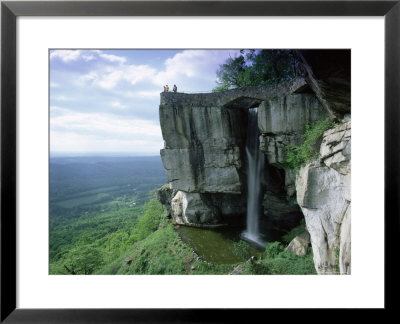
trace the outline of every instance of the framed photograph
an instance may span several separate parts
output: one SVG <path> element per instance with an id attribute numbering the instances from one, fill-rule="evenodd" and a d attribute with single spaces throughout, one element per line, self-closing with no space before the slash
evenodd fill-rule
<path id="1" fill-rule="evenodd" d="M 393 309 L 394 300 L 389 297 L 397 283 L 392 256 L 397 254 L 393 238 L 399 234 L 398 203 L 400 9 L 399 1 L 58 1 L 1 1 L 1 323 L 56 322 L 233 322 L 239 313 L 246 316 L 263 316 L 269 309 Z"/>

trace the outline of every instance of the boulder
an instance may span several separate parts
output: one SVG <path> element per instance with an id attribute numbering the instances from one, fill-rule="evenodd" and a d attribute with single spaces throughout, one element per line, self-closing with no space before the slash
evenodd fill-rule
<path id="1" fill-rule="evenodd" d="M 168 218 L 169 217 L 171 217 L 171 202 L 172 198 L 176 195 L 176 190 L 171 189 L 170 185 L 166 184 L 157 190 L 156 195 L 157 199 L 159 200 L 161 204 L 165 206 Z"/>
<path id="2" fill-rule="evenodd" d="M 207 205 L 203 200 L 199 193 L 190 193 L 182 191 L 178 191 L 171 201 L 171 215 L 173 220 L 176 224 L 189 225 L 214 225 L 218 223 L 220 219 L 220 213 L 215 207 Z"/>
<path id="3" fill-rule="evenodd" d="M 285 249 L 286 252 L 289 252 L 298 255 L 298 256 L 305 255 L 307 252 L 308 247 L 310 243 L 310 236 L 308 232 L 304 230 L 304 232 L 295 237 L 289 244 Z"/>

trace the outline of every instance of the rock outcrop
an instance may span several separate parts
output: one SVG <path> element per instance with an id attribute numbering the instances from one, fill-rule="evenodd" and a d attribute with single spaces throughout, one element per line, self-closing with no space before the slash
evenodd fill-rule
<path id="1" fill-rule="evenodd" d="M 286 152 L 286 146 L 299 146 L 302 142 L 302 135 L 307 124 L 330 117 L 314 94 L 305 92 L 307 93 L 295 93 L 263 102 L 259 108 L 259 127 L 261 135 L 260 138 L 260 150 L 265 154 L 270 165 L 277 168 L 282 169 L 285 179 L 285 184 L 284 186 L 287 198 L 294 197 L 295 193 L 295 173 L 290 169 L 285 166 Z"/>
<path id="2" fill-rule="evenodd" d="M 270 164 L 277 167 L 284 168 L 283 163 L 286 157 L 286 151 L 285 147 L 288 145 L 300 145 L 302 141 L 302 135 L 307 124 L 323 119 L 325 119 L 329 116 L 315 95 L 308 93 L 300 93 L 277 98 L 262 103 L 259 108 L 259 127 L 261 135 L 260 149 L 265 153 Z"/>
<path id="3" fill-rule="evenodd" d="M 304 232 L 295 237 L 289 244 L 285 249 L 286 252 L 289 252 L 298 255 L 298 256 L 305 255 L 307 252 L 308 247 L 310 243 L 310 236 L 308 232 L 304 230 Z"/>
<path id="4" fill-rule="evenodd" d="M 351 164 L 350 143 L 351 122 L 347 120 L 324 133 L 320 151 L 320 157 L 300 169 L 296 179 L 297 201 L 304 215 L 307 229 L 310 234 L 316 269 L 319 274 L 334 274 L 339 272 L 343 274 L 351 274 L 351 237 L 350 233 L 351 207 L 351 175 L 350 168 Z"/>
<path id="5" fill-rule="evenodd" d="M 246 132 L 246 126 L 242 121 L 247 119 L 246 111 L 239 109 L 229 109 L 222 107 L 198 107 L 186 106 L 178 101 L 160 106 L 160 120 L 165 146 L 161 151 L 161 155 L 171 188 L 190 192 L 213 193 L 220 192 L 236 194 L 240 194 L 242 183 L 241 178 L 242 158 L 241 154 Z"/>
<path id="6" fill-rule="evenodd" d="M 235 89 L 216 93 L 200 94 L 162 93 L 159 114 L 164 143 L 164 147 L 161 151 L 162 160 L 167 173 L 170 191 L 174 193 L 166 204 L 171 217 L 178 223 L 195 226 L 228 224 L 244 222 L 243 217 L 246 211 L 246 158 L 245 150 L 247 131 L 248 109 L 259 105 L 258 126 L 262 132 L 262 140 L 274 139 L 279 136 L 290 136 L 298 143 L 302 129 L 307 122 L 319 119 L 324 113 L 315 96 L 309 93 L 295 93 L 304 90 L 307 86 L 303 78 L 299 78 L 278 86 L 251 87 Z M 267 170 L 263 183 L 268 189 L 265 193 L 266 208 L 265 213 L 279 219 L 290 218 L 294 215 L 299 219 L 300 211 L 298 205 L 288 202 L 285 186 L 294 193 L 294 177 L 286 176 L 284 171 L 277 176 L 271 176 L 277 170 Z M 281 151 L 282 158 L 278 161 L 283 162 L 284 153 Z M 295 143 L 284 141 L 282 145 Z M 266 164 L 266 169 L 272 168 Z"/>

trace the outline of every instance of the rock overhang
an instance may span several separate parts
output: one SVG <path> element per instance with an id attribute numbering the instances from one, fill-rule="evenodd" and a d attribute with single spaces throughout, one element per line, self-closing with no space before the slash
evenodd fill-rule
<path id="1" fill-rule="evenodd" d="M 237 108 L 244 108 L 246 109 L 255 107 L 263 101 L 270 100 L 278 97 L 282 97 L 296 92 L 296 91 L 305 87 L 306 83 L 305 79 L 301 77 L 298 77 L 286 83 L 277 85 L 263 86 L 256 86 L 244 87 L 222 91 L 209 93 L 188 93 L 162 92 L 160 95 L 160 109 L 164 106 L 170 106 L 181 105 L 193 107 L 214 107 Z"/>

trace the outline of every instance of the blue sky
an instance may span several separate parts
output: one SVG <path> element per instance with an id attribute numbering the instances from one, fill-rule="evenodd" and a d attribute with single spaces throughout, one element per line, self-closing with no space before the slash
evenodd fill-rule
<path id="1" fill-rule="evenodd" d="M 163 144 L 159 122 L 158 112 L 160 93 L 163 89 L 163 85 L 168 84 L 170 88 L 176 83 L 179 92 L 200 92 L 211 91 L 216 85 L 216 70 L 226 59 L 237 55 L 238 50 L 50 50 L 50 150 L 52 154 L 96 154 L 101 153 L 143 155 L 157 155 Z"/>

